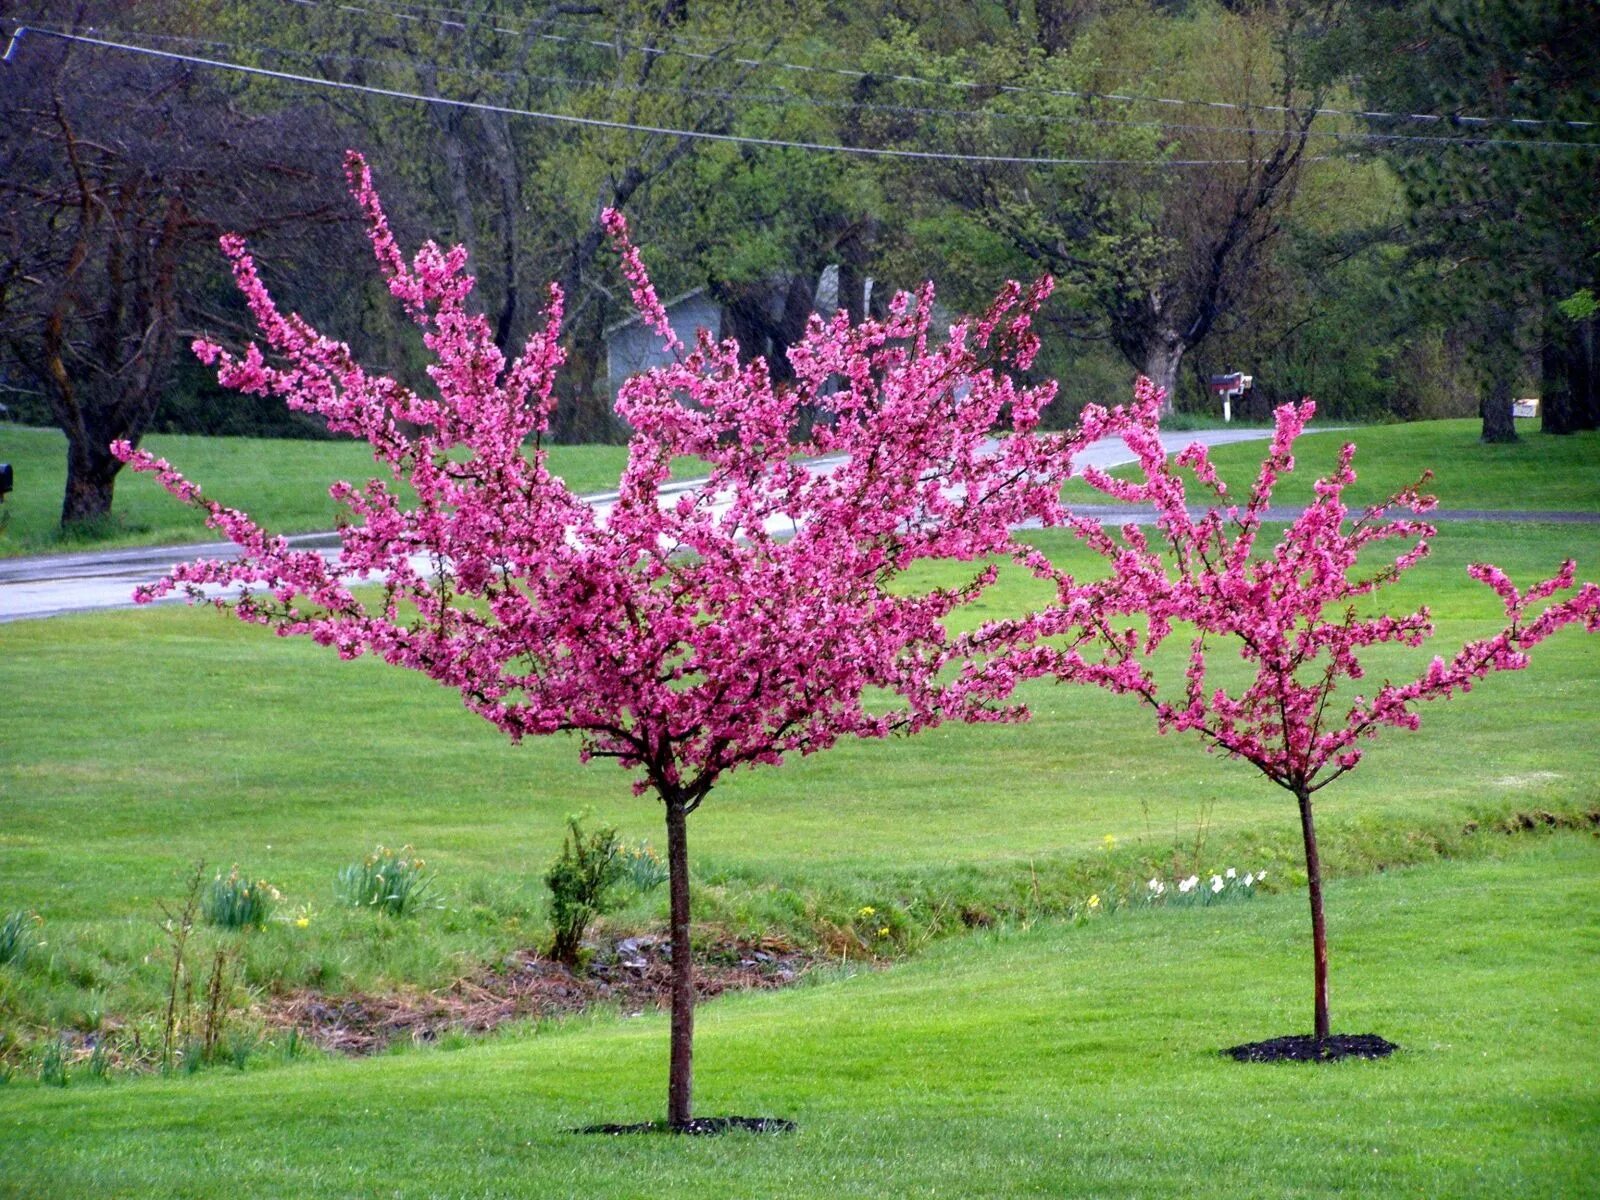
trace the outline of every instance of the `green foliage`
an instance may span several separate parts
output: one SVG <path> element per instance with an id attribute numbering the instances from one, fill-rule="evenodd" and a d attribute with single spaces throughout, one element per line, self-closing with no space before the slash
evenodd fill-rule
<path id="1" fill-rule="evenodd" d="M 390 916 L 399 917 L 413 913 L 422 906 L 432 890 L 436 876 L 424 873 L 425 861 L 414 854 L 410 845 L 394 851 L 381 845 L 363 860 L 349 864 L 337 873 L 335 892 L 341 900 L 352 907 L 375 909 Z"/>
<path id="2" fill-rule="evenodd" d="M 0 924 L 0 964 L 22 964 L 33 950 L 45 943 L 36 940 L 38 928 L 42 925 L 42 918 L 30 911 L 13 911 Z"/>
<path id="3" fill-rule="evenodd" d="M 545 881 L 551 893 L 549 916 L 552 934 L 550 958 L 574 966 L 580 962 L 582 939 L 592 918 L 607 911 L 615 904 L 615 887 L 628 875 L 634 860 L 622 847 L 616 827 L 602 826 L 586 834 L 581 825 L 581 815 L 567 817 L 567 831 L 561 851 L 546 870 Z"/>
<path id="4" fill-rule="evenodd" d="M 201 912 L 207 922 L 218 927 L 233 929 L 263 929 L 282 894 L 266 880 L 252 880 L 241 875 L 238 866 L 234 865 L 227 876 L 217 874 L 206 887 L 201 897 Z"/>
<path id="5" fill-rule="evenodd" d="M 623 866 L 623 881 L 636 893 L 643 895 L 653 891 L 667 881 L 669 874 L 668 867 L 647 841 L 642 840 L 630 847 L 623 847 L 618 854 Z"/>
<path id="6" fill-rule="evenodd" d="M 416 857 L 410 845 L 395 850 L 380 845 L 363 860 L 348 864 L 336 873 L 335 894 L 347 905 L 357 908 L 374 908 L 393 916 L 400 916 L 414 910 L 432 887 L 434 876 L 424 874 L 425 861 Z"/>
<path id="7" fill-rule="evenodd" d="M 38 1076 L 40 1083 L 49 1086 L 64 1088 L 68 1086 L 69 1078 L 66 1046 L 60 1038 L 53 1038 L 44 1044 L 40 1052 L 38 1068 Z"/>

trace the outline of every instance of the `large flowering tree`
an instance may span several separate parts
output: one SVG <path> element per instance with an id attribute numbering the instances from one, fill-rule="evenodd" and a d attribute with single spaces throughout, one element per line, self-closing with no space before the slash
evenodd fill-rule
<path id="1" fill-rule="evenodd" d="M 1046 467 L 1119 422 L 1119 414 L 1093 410 L 1078 434 L 1051 438 L 1031 433 L 1053 387 L 1017 385 L 1005 368 L 1026 366 L 1037 347 L 1029 323 L 1049 284 L 1005 289 L 987 315 L 930 340 L 932 289 L 898 297 L 885 321 L 814 320 L 792 355 L 794 384 L 776 389 L 763 362 L 741 363 L 733 342 L 679 342 L 616 213 L 605 215 L 641 315 L 658 333 L 674 359 L 625 383 L 616 407 L 634 431 L 616 504 L 602 517 L 550 473 L 537 441 L 551 418 L 562 296 L 552 287 L 546 322 L 515 361 L 505 361 L 482 317 L 471 311 L 464 251 L 427 244 L 408 263 L 397 248 L 364 163 L 353 154 L 346 167 L 391 291 L 425 333 L 433 386 L 425 395 L 361 368 L 347 348 L 276 308 L 239 238 L 222 242 L 266 344 L 236 354 L 204 341 L 194 347 L 227 387 L 274 396 L 368 442 L 388 477 L 331 488 L 349 511 L 336 558 L 296 549 L 208 498 L 167 463 L 122 444 L 117 453 L 196 506 L 237 546 L 237 558 L 189 562 L 137 595 L 145 601 L 182 589 L 286 635 L 304 635 L 350 659 L 367 652 L 435 678 L 513 739 L 559 732 L 578 734 L 582 758 L 613 758 L 664 805 L 668 851 L 673 979 L 668 1124 L 681 1130 L 691 1123 L 692 984 L 687 820 L 727 772 L 825 749 L 844 736 L 879 737 L 940 722 L 951 708 L 928 680 L 947 654 L 943 618 L 983 590 L 994 571 L 977 568 L 966 586 L 920 592 L 893 586 L 908 565 L 934 556 L 968 561 L 1005 548 L 1009 522 L 1051 509 L 1057 486 Z M 674 457 L 701 458 L 710 481 L 680 494 L 664 492 Z M 800 414 L 820 414 L 799 442 Z M 811 456 L 829 456 L 831 470 L 806 465 Z M 869 694 L 903 699 L 875 708 Z"/>
<path id="2" fill-rule="evenodd" d="M 1152 506 L 1152 527 L 1131 523 L 1113 531 L 1086 517 L 1066 516 L 1065 525 L 1110 567 L 1106 578 L 1085 582 L 1062 570 L 1036 549 L 1022 548 L 1020 558 L 1057 588 L 1057 602 L 1023 619 L 991 623 L 950 649 L 968 662 L 958 690 L 991 699 L 1008 694 L 1020 679 L 1043 677 L 1095 684 L 1136 698 L 1154 712 L 1160 731 L 1194 732 L 1209 750 L 1247 761 L 1295 798 L 1299 811 L 1309 887 L 1314 951 L 1314 1034 L 1318 1054 L 1330 1036 L 1322 875 L 1313 816 L 1313 796 L 1361 762 L 1364 743 L 1385 729 L 1416 729 L 1420 704 L 1464 692 L 1493 672 L 1524 668 L 1532 648 L 1569 623 L 1600 631 L 1600 585 L 1575 583 L 1573 562 L 1522 592 L 1494 565 L 1473 565 L 1468 574 L 1492 588 L 1504 604 L 1505 627 L 1430 663 L 1415 679 L 1383 681 L 1364 693 L 1339 695 L 1366 676 L 1362 655 L 1381 645 L 1420 647 L 1434 631 L 1427 607 L 1399 616 L 1386 615 L 1373 596 L 1424 558 L 1436 530 L 1421 518 L 1435 503 L 1413 486 L 1353 516 L 1341 497 L 1354 478 L 1354 444 L 1343 446 L 1334 472 L 1314 483 L 1314 498 L 1264 553 L 1257 549 L 1275 486 L 1295 466 L 1291 447 L 1315 411 L 1312 401 L 1278 408 L 1272 446 L 1243 504 L 1235 502 L 1198 443 L 1169 459 L 1158 436 L 1159 391 L 1142 379 L 1136 390 L 1135 418 L 1121 434 L 1142 470 L 1143 480 L 1123 481 L 1089 466 L 1084 480 L 1115 500 Z M 1161 671 L 1158 653 L 1171 637 L 1188 644 L 1183 673 Z M 1184 467 L 1209 495 L 1209 505 L 1191 511 Z M 1405 547 L 1387 564 L 1373 567 L 1376 546 L 1387 541 Z M 1218 655 L 1244 666 L 1218 665 Z"/>

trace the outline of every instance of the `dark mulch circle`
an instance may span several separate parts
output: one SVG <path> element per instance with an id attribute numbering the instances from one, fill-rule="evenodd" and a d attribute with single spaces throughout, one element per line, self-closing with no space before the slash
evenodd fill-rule
<path id="1" fill-rule="evenodd" d="M 1309 1035 L 1286 1036 L 1231 1047 L 1222 1052 L 1240 1062 L 1330 1062 L 1350 1057 L 1374 1059 L 1387 1057 L 1400 1047 L 1375 1034 L 1356 1035 L 1333 1035 L 1320 1041 Z"/>
<path id="2" fill-rule="evenodd" d="M 717 1136 L 732 1132 L 747 1132 L 764 1134 L 793 1132 L 796 1128 L 794 1122 L 781 1118 L 731 1116 L 727 1117 L 693 1118 L 685 1125 L 674 1128 L 664 1121 L 629 1124 L 604 1124 L 581 1127 L 571 1131 L 578 1134 L 620 1135 L 665 1133 L 694 1136 Z"/>

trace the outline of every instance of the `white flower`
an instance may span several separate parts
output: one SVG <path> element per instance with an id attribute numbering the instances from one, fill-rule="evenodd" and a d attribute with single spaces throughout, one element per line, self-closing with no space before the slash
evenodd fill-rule
<path id="1" fill-rule="evenodd" d="M 1197 876 L 1191 875 L 1191 876 L 1179 882 L 1178 886 L 1181 893 L 1187 893 L 1193 890 L 1197 885 L 1199 881 Z"/>
<path id="2" fill-rule="evenodd" d="M 1234 879 L 1237 877 L 1235 868 L 1229 867 L 1225 873 L 1225 877 L 1230 880 Z"/>
<path id="3" fill-rule="evenodd" d="M 1224 884 L 1222 877 L 1214 874 L 1211 879 L 1211 889 L 1214 894 L 1223 890 Z"/>
<path id="4" fill-rule="evenodd" d="M 1256 877 L 1252 874 L 1247 874 L 1244 879 L 1244 886 L 1249 887 L 1253 886 Z"/>
<path id="5" fill-rule="evenodd" d="M 1157 877 L 1152 877 L 1147 884 L 1150 891 L 1156 894 L 1161 894 L 1165 889 L 1163 882 Z"/>
<path id="6" fill-rule="evenodd" d="M 1267 877 L 1267 873 L 1264 869 L 1256 873 L 1257 883 L 1263 880 Z"/>

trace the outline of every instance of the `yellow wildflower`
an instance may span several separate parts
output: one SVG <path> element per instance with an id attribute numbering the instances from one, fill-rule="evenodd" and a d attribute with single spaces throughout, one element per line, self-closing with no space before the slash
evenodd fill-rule
<path id="1" fill-rule="evenodd" d="M 1096 894 L 1092 894 L 1088 901 L 1088 907 L 1092 910 L 1098 909 L 1100 906 L 1100 897 Z"/>

